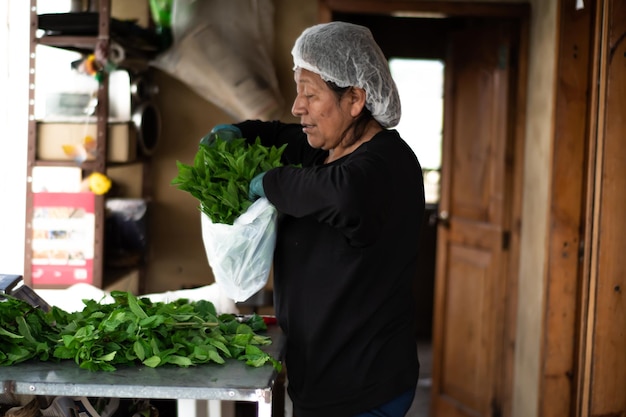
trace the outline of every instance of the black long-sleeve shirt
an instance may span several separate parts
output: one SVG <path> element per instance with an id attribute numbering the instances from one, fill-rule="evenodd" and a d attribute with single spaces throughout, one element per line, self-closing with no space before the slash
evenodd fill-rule
<path id="1" fill-rule="evenodd" d="M 248 141 L 259 137 L 265 146 L 289 143 L 283 154 L 284 166 L 268 171 L 263 180 L 266 196 L 279 212 L 274 267 L 275 310 L 279 323 L 287 336 L 286 364 L 289 383 L 288 387 L 297 417 L 349 417 L 378 406 L 415 387 L 419 369 L 414 334 L 415 312 L 411 289 L 417 273 L 418 242 L 424 207 L 424 194 L 421 168 L 413 152 L 394 129 L 381 131 L 350 154 L 328 164 L 323 164 L 328 152 L 310 147 L 300 125 L 275 122 L 248 121 L 237 124 Z"/>

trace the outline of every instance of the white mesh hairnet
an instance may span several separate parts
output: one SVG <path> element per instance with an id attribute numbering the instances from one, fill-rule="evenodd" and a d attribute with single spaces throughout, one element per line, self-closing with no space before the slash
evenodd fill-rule
<path id="1" fill-rule="evenodd" d="M 332 82 L 341 87 L 353 86 L 366 90 L 366 106 L 370 111 L 375 119 L 385 128 L 396 126 L 400 120 L 401 112 L 401 105 L 396 85 L 391 76 L 387 60 L 377 44 L 368 28 L 354 24 L 337 21 L 313 26 L 304 30 L 295 43 L 292 52 L 294 63 L 294 70 L 299 67 L 320 75 L 323 80 Z"/>

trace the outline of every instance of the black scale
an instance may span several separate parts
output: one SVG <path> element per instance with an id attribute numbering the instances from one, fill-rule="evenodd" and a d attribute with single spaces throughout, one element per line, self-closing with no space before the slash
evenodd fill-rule
<path id="1" fill-rule="evenodd" d="M 32 288 L 24 284 L 22 275 L 0 274 L 0 303 L 3 298 L 7 298 L 7 295 L 27 302 L 34 307 L 39 308 L 47 312 L 51 310 L 50 305 L 38 295 L 35 292 Z"/>

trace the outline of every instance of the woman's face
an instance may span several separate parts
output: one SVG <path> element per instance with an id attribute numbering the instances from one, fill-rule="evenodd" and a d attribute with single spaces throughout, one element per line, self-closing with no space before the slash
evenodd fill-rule
<path id="1" fill-rule="evenodd" d="M 360 113 L 362 106 L 355 102 L 353 94 L 345 94 L 338 100 L 336 95 L 327 85 L 319 75 L 305 69 L 297 68 L 294 75 L 297 94 L 292 107 L 292 114 L 300 119 L 303 131 L 307 136 L 309 144 L 314 148 L 320 148 L 326 150 L 333 150 L 340 146 L 343 132 L 348 128 L 356 116 Z"/>

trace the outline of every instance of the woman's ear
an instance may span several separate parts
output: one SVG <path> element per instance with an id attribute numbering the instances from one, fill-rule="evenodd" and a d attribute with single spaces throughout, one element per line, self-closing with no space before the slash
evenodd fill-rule
<path id="1" fill-rule="evenodd" d="M 349 92 L 350 96 L 349 97 L 351 105 L 351 115 L 356 118 L 362 111 L 365 106 L 366 100 L 366 92 L 364 89 L 356 87 L 352 87 Z"/>

